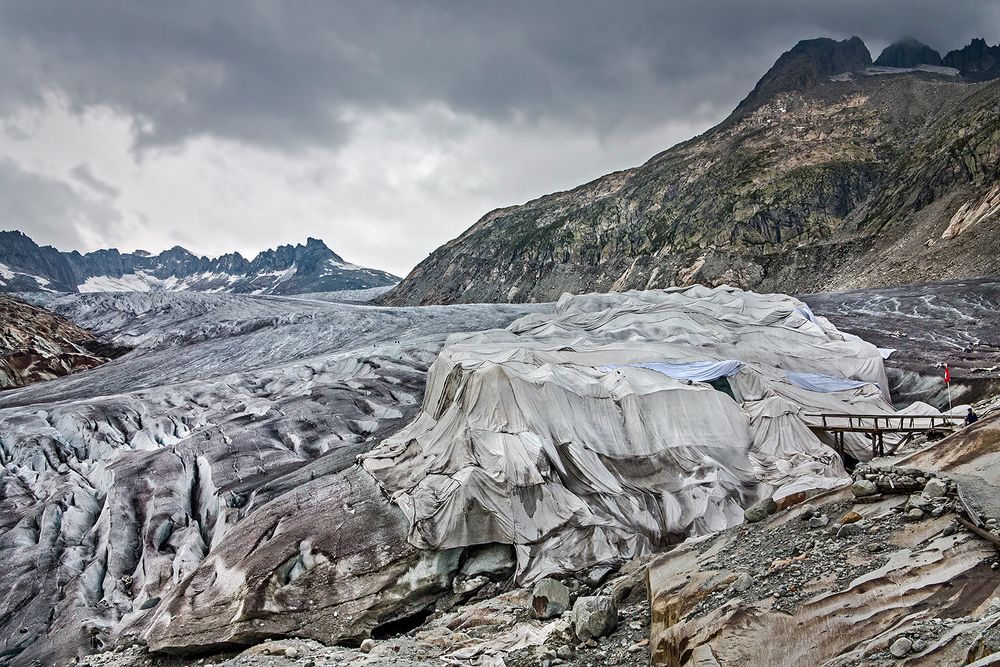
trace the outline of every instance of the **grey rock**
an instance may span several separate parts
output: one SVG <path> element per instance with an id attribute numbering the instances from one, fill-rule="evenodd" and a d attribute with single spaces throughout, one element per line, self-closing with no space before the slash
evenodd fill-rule
<path id="1" fill-rule="evenodd" d="M 924 484 L 924 495 L 930 498 L 939 498 L 947 493 L 948 493 L 948 487 L 945 483 L 938 479 L 933 479 Z"/>
<path id="2" fill-rule="evenodd" d="M 877 494 L 878 492 L 878 488 L 875 483 L 868 480 L 857 480 L 852 486 L 852 491 L 856 497 L 865 497 Z"/>
<path id="3" fill-rule="evenodd" d="M 488 578 L 482 575 L 466 579 L 456 579 L 453 585 L 453 590 L 456 594 L 461 595 L 477 590 L 490 582 Z"/>
<path id="4" fill-rule="evenodd" d="M 808 526 L 810 528 L 822 528 L 828 525 L 830 520 L 828 516 L 824 515 L 816 516 L 809 519 Z"/>
<path id="5" fill-rule="evenodd" d="M 905 509 L 908 511 L 913 508 L 918 508 L 925 512 L 930 511 L 933 507 L 933 506 L 929 498 L 920 493 L 915 493 L 910 496 L 907 502 Z"/>
<path id="6" fill-rule="evenodd" d="M 580 580 L 592 589 L 596 588 L 602 584 L 615 569 L 614 565 L 599 565 L 588 569 L 578 575 Z"/>
<path id="7" fill-rule="evenodd" d="M 927 647 L 927 641 L 920 639 L 918 639 L 913 642 L 912 647 L 912 652 L 918 653 L 924 651 Z"/>
<path id="8" fill-rule="evenodd" d="M 889 650 L 891 655 L 896 658 L 902 658 L 909 654 L 912 648 L 913 642 L 908 638 L 902 637 L 898 639 L 891 645 Z"/>
<path id="9" fill-rule="evenodd" d="M 758 522 L 763 520 L 769 515 L 773 513 L 776 509 L 776 504 L 772 498 L 766 498 L 756 503 L 744 511 L 744 519 L 748 522 Z"/>
<path id="10" fill-rule="evenodd" d="M 544 578 L 536 583 L 532 592 L 532 612 L 535 618 L 544 619 L 552 618 L 561 614 L 569 608 L 570 598 L 570 591 L 562 582 L 549 578 Z"/>
<path id="11" fill-rule="evenodd" d="M 587 641 L 610 634 L 617 626 L 618 608 L 612 596 L 600 595 L 577 598 L 573 608 L 572 615 L 572 623 L 576 636 L 582 641 Z"/>
<path id="12" fill-rule="evenodd" d="M 905 517 L 907 521 L 919 521 L 924 518 L 924 512 L 919 508 L 912 508 L 906 513 Z"/>
<path id="13" fill-rule="evenodd" d="M 841 526 L 837 533 L 837 538 L 843 538 L 860 534 L 862 531 L 862 527 L 857 523 L 849 523 Z"/>
<path id="14" fill-rule="evenodd" d="M 738 593 L 743 592 L 751 587 L 754 582 L 753 578 L 747 573 L 743 572 L 728 586 L 729 590 Z"/>
<path id="15" fill-rule="evenodd" d="M 361 642 L 360 650 L 365 653 L 370 653 L 374 648 L 376 644 L 374 640 L 370 638 L 368 638 Z"/>

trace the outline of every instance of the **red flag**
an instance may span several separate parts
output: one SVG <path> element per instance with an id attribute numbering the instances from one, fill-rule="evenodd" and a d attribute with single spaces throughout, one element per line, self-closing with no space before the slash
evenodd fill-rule
<path id="1" fill-rule="evenodd" d="M 950 384 L 951 378 L 949 369 L 947 365 L 945 365 L 944 368 L 944 380 L 946 384 Z"/>

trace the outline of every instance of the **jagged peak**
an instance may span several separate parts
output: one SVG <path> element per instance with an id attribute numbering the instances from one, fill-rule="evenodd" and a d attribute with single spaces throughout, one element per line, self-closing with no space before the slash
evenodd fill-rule
<path id="1" fill-rule="evenodd" d="M 963 76 L 976 79 L 983 78 L 993 78 L 1000 75 L 1000 44 L 991 47 L 984 38 L 972 38 L 968 44 L 960 49 L 956 49 L 947 53 L 942 60 L 944 65 L 958 69 Z"/>
<path id="2" fill-rule="evenodd" d="M 810 88 L 832 76 L 846 72 L 861 71 L 872 64 L 871 54 L 862 39 L 856 35 L 841 41 L 826 37 L 801 40 L 777 59 L 775 63 L 758 82 L 754 89 L 737 107 L 737 113 L 754 108 L 775 94 L 792 90 L 802 90 Z"/>
<path id="3" fill-rule="evenodd" d="M 885 48 L 874 62 L 875 66 L 908 68 L 920 65 L 927 65 L 938 66 L 943 63 L 939 52 L 914 37 L 905 37 L 894 42 Z"/>

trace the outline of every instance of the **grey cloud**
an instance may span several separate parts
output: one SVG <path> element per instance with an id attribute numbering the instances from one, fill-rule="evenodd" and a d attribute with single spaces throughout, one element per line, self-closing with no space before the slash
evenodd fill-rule
<path id="1" fill-rule="evenodd" d="M 202 135 L 222 136 L 282 150 L 317 145 L 336 147 L 350 130 L 341 117 L 343 109 L 405 109 L 419 104 L 442 103 L 456 111 L 500 122 L 515 118 L 552 120 L 598 132 L 675 117 L 716 119 L 732 108 L 780 53 L 803 37 L 862 35 L 874 49 L 902 35 L 915 35 L 942 51 L 959 46 L 976 34 L 995 39 L 999 12 L 992 3 L 846 0 L 838 3 L 771 0 L 764 2 L 694 2 L 563 0 L 485 2 L 346 0 L 340 2 L 190 1 L 163 3 L 109 2 L 69 3 L 40 0 L 0 5 L 0 31 L 9 58 L 19 63 L 0 75 L 0 103 L 7 108 L 38 103 L 46 90 L 59 89 L 75 106 L 108 105 L 139 118 L 140 140 L 147 145 L 163 145 Z"/>
<path id="2" fill-rule="evenodd" d="M 70 173 L 79 182 L 98 194 L 106 198 L 113 198 L 118 195 L 119 189 L 104 181 L 95 176 L 88 165 L 81 163 L 73 168 Z"/>
<path id="3" fill-rule="evenodd" d="M 81 196 L 68 184 L 26 171 L 9 159 L 0 159 L 0 199 L 4 204 L 0 211 L 0 229 L 19 229 L 41 244 L 49 244 L 59 247 L 78 247 L 86 245 L 82 232 L 87 227 L 106 228 L 121 221 L 121 216 L 116 210 L 102 203 Z"/>

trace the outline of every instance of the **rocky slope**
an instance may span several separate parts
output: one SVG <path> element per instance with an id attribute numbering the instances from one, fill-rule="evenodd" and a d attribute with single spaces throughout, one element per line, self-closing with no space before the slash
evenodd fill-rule
<path id="1" fill-rule="evenodd" d="M 1000 418 L 994 417 L 895 462 L 887 461 L 856 470 L 854 489 L 829 492 L 766 518 L 682 547 L 653 561 L 648 572 L 651 612 L 650 648 L 655 665 L 872 665 L 995 664 L 1000 655 L 1000 581 L 997 550 L 998 491 L 995 461 L 1000 439 Z M 993 501 L 976 505 L 977 493 Z"/>
<path id="2" fill-rule="evenodd" d="M 926 51 L 909 43 L 888 48 L 884 60 L 895 65 L 875 67 L 862 41 L 856 38 L 841 42 L 825 39 L 803 41 L 782 56 L 729 118 L 704 134 L 655 156 L 642 166 L 610 174 L 570 191 L 552 194 L 524 204 L 490 212 L 459 237 L 434 252 L 382 299 L 386 305 L 489 301 L 539 301 L 557 298 L 561 293 L 650 288 L 698 282 L 713 285 L 723 282 L 767 291 L 800 292 L 909 283 L 992 274 L 1000 267 L 1000 235 L 995 221 L 1000 208 L 997 180 L 1000 158 L 1000 82 L 979 80 L 992 76 L 990 48 L 976 42 L 945 57 L 955 67 L 920 63 L 915 67 L 901 67 Z"/>
<path id="3" fill-rule="evenodd" d="M 0 292 L 55 291 L 60 292 L 135 291 L 179 290 L 266 294 L 289 294 L 374 288 L 395 284 L 399 279 L 388 273 L 347 263 L 320 240 L 309 238 L 305 245 L 286 245 L 259 253 L 252 261 L 235 252 L 215 258 L 198 257 L 178 245 L 155 256 L 143 251 L 122 253 L 115 249 L 101 250 L 85 254 L 61 252 L 49 246 L 41 247 L 19 231 L 0 231 Z"/>
<path id="4" fill-rule="evenodd" d="M 0 295 L 0 389 L 21 386 L 96 367 L 108 361 L 111 356 L 117 356 L 126 349 L 100 343 L 92 333 L 47 310 L 4 296 Z"/>

